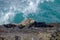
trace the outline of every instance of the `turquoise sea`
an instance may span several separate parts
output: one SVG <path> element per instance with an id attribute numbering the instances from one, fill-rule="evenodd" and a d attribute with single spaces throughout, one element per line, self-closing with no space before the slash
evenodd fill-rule
<path id="1" fill-rule="evenodd" d="M 19 23 L 25 19 L 30 18 L 31 18 L 39 22 L 53 23 L 60 23 L 60 0 L 0 0 L 0 24 L 4 24 L 15 23 Z"/>

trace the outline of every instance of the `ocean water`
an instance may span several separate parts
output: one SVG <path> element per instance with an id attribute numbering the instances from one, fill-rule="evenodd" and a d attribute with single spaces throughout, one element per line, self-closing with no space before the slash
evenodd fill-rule
<path id="1" fill-rule="evenodd" d="M 53 23 L 60 23 L 60 0 L 0 0 L 0 24 L 4 24 L 15 23 L 19 23 L 25 19 L 30 18 L 31 18 L 39 22 Z"/>

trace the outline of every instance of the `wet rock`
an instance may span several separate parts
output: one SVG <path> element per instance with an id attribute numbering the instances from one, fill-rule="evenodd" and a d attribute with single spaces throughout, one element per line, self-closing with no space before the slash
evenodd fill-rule
<path id="1" fill-rule="evenodd" d="M 46 26 L 45 22 L 34 22 L 34 26 L 37 27 L 46 27 Z"/>
<path id="2" fill-rule="evenodd" d="M 19 26 L 18 24 L 18 27 L 19 29 L 23 29 L 25 26 L 20 24 Z"/>
<path id="3" fill-rule="evenodd" d="M 18 23 L 19 28 L 25 28 L 23 27 L 28 28 L 29 25 L 34 23 L 34 20 L 30 18 L 31 19 L 26 19 L 19 24 Z"/>
<path id="4" fill-rule="evenodd" d="M 32 20 L 34 19 L 28 18 L 30 19 L 25 19 L 25 20 L 18 24 L 7 24 L 1 25 L 7 28 L 13 28 L 18 27 L 19 29 L 28 28 L 34 27 L 32 28 L 37 27 L 53 27 L 53 25 L 48 25 L 44 22 L 39 22 Z"/>
<path id="5" fill-rule="evenodd" d="M 13 28 L 17 26 L 18 25 L 12 24 L 4 24 L 3 26 L 7 28 Z"/>
<path id="6" fill-rule="evenodd" d="M 48 25 L 44 22 L 36 22 L 36 21 L 28 26 L 30 27 L 28 28 L 35 27 L 55 27 L 52 25 Z"/>
<path id="7" fill-rule="evenodd" d="M 25 26 L 30 24 L 34 23 L 34 20 L 30 18 L 31 19 L 27 19 L 20 23 L 21 24 Z"/>
<path id="8" fill-rule="evenodd" d="M 46 27 L 55 27 L 52 25 L 46 25 Z"/>

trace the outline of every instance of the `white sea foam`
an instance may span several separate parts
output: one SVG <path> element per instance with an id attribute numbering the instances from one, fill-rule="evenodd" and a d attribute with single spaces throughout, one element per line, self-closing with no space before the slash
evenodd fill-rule
<path id="1" fill-rule="evenodd" d="M 44 3 L 45 1 L 50 2 L 48 1 L 53 2 L 55 1 L 53 0 L 16 0 L 18 1 L 14 0 L 13 0 L 10 5 L 10 9 L 14 9 L 15 12 L 17 10 L 22 12 L 24 17 L 25 17 L 29 16 L 27 15 L 31 13 L 35 13 L 39 10 L 38 6 L 40 3 Z"/>
<path id="2" fill-rule="evenodd" d="M 0 24 L 3 24 L 10 23 L 9 20 L 11 21 L 12 21 L 15 15 L 16 15 L 15 11 L 19 11 L 23 13 L 23 17 L 27 18 L 28 14 L 32 13 L 36 13 L 39 9 L 38 10 L 38 6 L 40 3 L 44 3 L 45 1 L 49 2 L 49 1 L 53 2 L 55 0 L 16 0 L 18 1 L 14 0 L 0 0 L 6 4 L 1 5 L 4 7 L 1 7 L 0 8 L 1 11 L 1 8 L 5 8 L 3 9 L 4 11 L 3 10 L 1 14 L 0 12 Z M 6 11 L 8 12 L 3 12 Z M 12 20 L 11 20 L 11 19 L 12 19 Z"/>
<path id="3" fill-rule="evenodd" d="M 9 12 L 5 14 L 0 17 L 0 24 L 5 24 L 10 23 L 13 19 L 15 14 L 13 12 Z"/>

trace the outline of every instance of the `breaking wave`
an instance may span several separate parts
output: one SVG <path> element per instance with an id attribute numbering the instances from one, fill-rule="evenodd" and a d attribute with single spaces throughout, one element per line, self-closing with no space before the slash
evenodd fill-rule
<path id="1" fill-rule="evenodd" d="M 57 4 L 56 0 L 0 0 L 0 24 L 4 24 L 16 22 L 15 23 L 21 22 L 23 19 L 28 18 L 32 18 L 37 21 L 43 21 L 48 23 L 53 22 L 60 22 L 59 19 L 60 21 L 59 16 L 60 14 L 59 9 L 60 11 L 59 7 L 60 7 L 58 3 Z M 58 17 L 57 18 L 57 16 L 58 16 Z"/>

